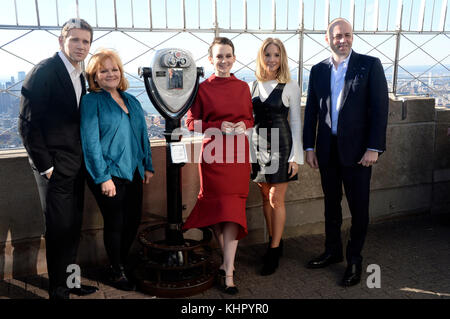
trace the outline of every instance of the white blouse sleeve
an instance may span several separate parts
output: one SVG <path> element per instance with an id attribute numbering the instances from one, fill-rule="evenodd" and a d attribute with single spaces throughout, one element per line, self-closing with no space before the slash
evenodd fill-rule
<path id="1" fill-rule="evenodd" d="M 255 149 L 252 144 L 254 131 L 254 127 L 253 127 L 246 129 L 245 133 L 249 142 L 249 147 L 250 163 L 255 163 L 257 162 L 257 158 L 255 153 Z M 254 81 L 248 83 L 251 95 L 252 93 L 253 85 Z"/>
<path id="2" fill-rule="evenodd" d="M 283 92 L 289 103 L 289 113 L 291 133 L 292 135 L 293 147 L 292 147 L 288 162 L 295 162 L 300 165 L 304 163 L 303 153 L 303 149 L 301 137 L 301 94 L 300 89 L 298 85 L 295 81 L 290 81 L 286 86 Z"/>

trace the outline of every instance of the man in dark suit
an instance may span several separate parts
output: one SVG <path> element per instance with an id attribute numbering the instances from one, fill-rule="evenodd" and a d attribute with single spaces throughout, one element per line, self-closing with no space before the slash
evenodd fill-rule
<path id="1" fill-rule="evenodd" d="M 353 38 L 352 26 L 347 20 L 339 18 L 332 21 L 328 27 L 326 38 L 332 52 L 331 57 L 313 66 L 310 75 L 307 101 L 305 111 L 303 139 L 303 145 L 306 152 L 306 162 L 313 168 L 319 168 L 325 204 L 325 253 L 307 263 L 309 268 L 321 268 L 343 260 L 343 249 L 341 239 L 342 211 L 341 206 L 343 183 L 352 218 L 350 237 L 346 251 L 347 267 L 345 271 L 342 284 L 347 287 L 360 283 L 362 268 L 362 258 L 361 254 L 369 221 L 369 202 L 371 167 L 377 161 L 379 154 L 385 150 L 386 133 L 388 110 L 388 90 L 383 68 L 379 59 L 370 56 L 358 54 L 351 49 Z"/>
<path id="2" fill-rule="evenodd" d="M 63 25 L 59 41 L 61 51 L 37 64 L 28 74 L 23 83 L 19 120 L 19 131 L 28 154 L 38 187 L 41 203 L 45 216 L 46 233 L 45 231 L 47 264 L 49 280 L 49 295 L 51 299 L 69 299 L 69 293 L 83 295 L 95 292 L 97 287 L 85 286 L 69 288 L 67 266 L 75 263 L 82 222 L 82 214 L 84 199 L 84 169 L 80 135 L 79 103 L 82 96 L 86 93 L 85 83 L 80 64 L 87 56 L 92 41 L 93 31 L 90 25 L 82 19 L 71 19 Z"/>

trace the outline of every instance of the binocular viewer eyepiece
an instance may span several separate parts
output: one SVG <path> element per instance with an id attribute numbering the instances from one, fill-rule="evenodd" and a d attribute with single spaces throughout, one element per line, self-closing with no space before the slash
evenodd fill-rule
<path id="1" fill-rule="evenodd" d="M 204 75 L 203 68 L 196 68 L 194 59 L 188 51 L 181 49 L 169 48 L 156 51 L 150 67 L 140 67 L 138 71 L 140 77 L 143 77 L 147 93 L 151 101 L 160 114 L 166 118 L 173 119 L 180 119 L 187 111 L 192 104 L 198 91 L 199 77 Z"/>
<path id="2" fill-rule="evenodd" d="M 190 60 L 183 51 L 179 51 L 176 50 L 167 52 L 161 56 L 160 60 L 160 64 L 163 66 L 170 68 L 176 67 L 187 68 L 190 66 Z"/>

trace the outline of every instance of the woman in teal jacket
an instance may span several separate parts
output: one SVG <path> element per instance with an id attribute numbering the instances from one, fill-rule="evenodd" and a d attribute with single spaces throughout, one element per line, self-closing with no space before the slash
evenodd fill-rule
<path id="1" fill-rule="evenodd" d="M 128 88 L 128 82 L 124 76 L 123 67 L 118 55 L 113 50 L 100 50 L 93 55 L 88 64 L 86 72 L 90 93 L 83 97 L 80 108 L 81 116 L 81 139 L 86 168 L 89 173 L 88 179 L 88 185 L 94 195 L 104 219 L 104 245 L 111 264 L 107 275 L 111 284 L 120 289 L 127 290 L 133 290 L 134 286 L 129 280 L 125 272 L 125 268 L 130 248 L 136 236 L 141 219 L 143 188 L 143 183 L 148 184 L 154 172 L 152 164 L 151 152 L 144 113 L 138 99 L 124 91 Z"/>

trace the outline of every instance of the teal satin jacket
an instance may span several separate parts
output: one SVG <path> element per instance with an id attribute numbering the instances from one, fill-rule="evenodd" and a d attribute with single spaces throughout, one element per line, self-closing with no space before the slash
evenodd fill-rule
<path id="1" fill-rule="evenodd" d="M 120 92 L 130 114 L 126 114 L 107 91 L 103 90 L 99 92 L 91 92 L 83 97 L 80 105 L 81 123 L 81 140 L 86 168 L 97 185 L 108 180 L 113 176 L 133 181 L 134 170 L 138 169 L 143 179 L 145 170 L 154 172 L 152 164 L 151 151 L 143 109 L 139 101 L 133 96 L 125 92 Z"/>

